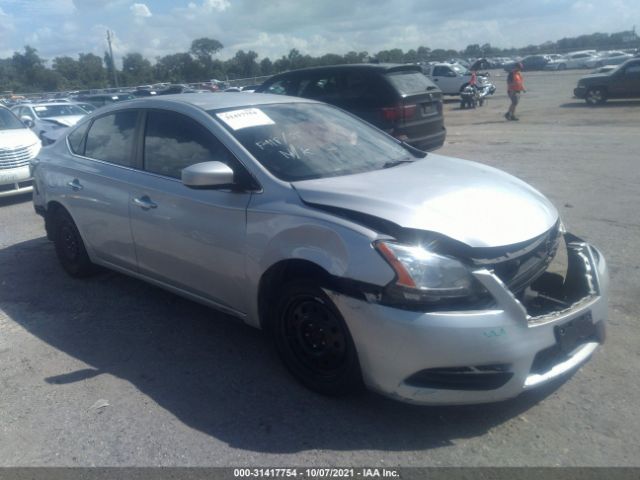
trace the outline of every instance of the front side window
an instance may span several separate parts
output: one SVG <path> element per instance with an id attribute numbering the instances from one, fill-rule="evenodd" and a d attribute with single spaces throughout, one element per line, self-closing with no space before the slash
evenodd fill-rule
<path id="1" fill-rule="evenodd" d="M 71 132 L 68 136 L 69 145 L 73 153 L 80 155 L 84 155 L 84 144 L 85 134 L 89 125 L 89 121 L 84 123 Z"/>
<path id="2" fill-rule="evenodd" d="M 184 115 L 169 111 L 152 110 L 148 112 L 147 117 L 144 146 L 144 169 L 150 172 L 179 179 L 183 168 L 199 163 L 210 161 L 220 161 L 227 164 L 233 168 L 232 155 L 221 142 L 217 139 L 202 125 L 196 121 Z"/>
<path id="3" fill-rule="evenodd" d="M 277 94 L 284 95 L 294 95 L 294 80 L 289 78 L 284 79 L 278 80 L 273 83 L 266 88 L 265 93 Z"/>
<path id="4" fill-rule="evenodd" d="M 368 124 L 352 117 L 329 105 L 298 102 L 247 107 L 230 110 L 208 112 L 215 118 L 267 169 L 275 176 L 285 181 L 293 181 L 353 174 L 376 170 L 394 165 L 398 162 L 416 160 L 409 152 L 395 141 Z"/>
<path id="5" fill-rule="evenodd" d="M 433 68 L 433 76 L 446 76 L 449 71 L 450 71 L 447 67 L 437 66 Z"/>
<path id="6" fill-rule="evenodd" d="M 326 76 L 315 77 L 305 83 L 298 96 L 314 99 L 324 100 L 335 97 L 339 91 L 339 79 L 337 75 L 324 75 Z"/>
<path id="7" fill-rule="evenodd" d="M 85 156 L 95 159 L 126 166 L 133 166 L 133 149 L 138 112 L 134 110 L 128 110 L 114 113 L 95 119 L 87 135 L 85 151 Z"/>

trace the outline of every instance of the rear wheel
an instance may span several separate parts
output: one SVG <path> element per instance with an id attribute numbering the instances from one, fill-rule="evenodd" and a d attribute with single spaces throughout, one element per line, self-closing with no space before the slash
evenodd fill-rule
<path id="1" fill-rule="evenodd" d="M 73 220 L 68 212 L 60 207 L 53 215 L 53 239 L 56 253 L 60 263 L 65 271 L 72 277 L 85 277 L 93 274 L 97 271 L 97 267 L 90 260 L 79 232 Z"/>
<path id="2" fill-rule="evenodd" d="M 586 92 L 585 100 L 588 105 L 598 105 L 603 104 L 607 101 L 606 91 L 602 88 L 591 88 Z"/>
<path id="3" fill-rule="evenodd" d="M 565 70 L 567 68 L 566 64 L 562 63 L 559 65 L 558 66 L 558 70 Z"/>
<path id="4" fill-rule="evenodd" d="M 336 306 L 318 285 L 309 281 L 298 281 L 285 284 L 277 302 L 271 326 L 275 344 L 280 357 L 287 368 L 302 384 L 314 391 L 328 395 L 342 395 L 358 391 L 363 387 L 356 349 L 346 324 Z"/>

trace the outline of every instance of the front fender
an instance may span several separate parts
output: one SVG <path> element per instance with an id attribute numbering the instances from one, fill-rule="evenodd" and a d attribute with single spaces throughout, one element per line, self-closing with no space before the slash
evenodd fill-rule
<path id="1" fill-rule="evenodd" d="M 290 213 L 252 209 L 247 212 L 247 256 L 246 265 L 248 290 L 247 295 L 248 314 L 247 322 L 255 326 L 259 325 L 258 295 L 260 279 L 271 266 L 286 260 L 304 260 L 312 263 L 323 269 L 333 276 L 383 286 L 393 280 L 395 274 L 391 268 L 375 250 L 371 244 L 378 236 L 376 232 L 325 213 L 303 207 L 293 208 L 289 207 Z"/>

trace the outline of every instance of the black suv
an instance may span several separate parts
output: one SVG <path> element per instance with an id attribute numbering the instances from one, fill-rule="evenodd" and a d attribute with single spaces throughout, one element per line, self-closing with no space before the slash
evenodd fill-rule
<path id="1" fill-rule="evenodd" d="M 575 97 L 583 99 L 590 105 L 604 104 L 608 98 L 629 98 L 640 97 L 640 58 L 633 58 L 620 65 L 619 67 L 609 72 L 601 74 L 594 74 L 585 76 L 580 79 L 577 86 L 574 90 Z"/>
<path id="2" fill-rule="evenodd" d="M 430 150 L 441 147 L 446 137 L 442 111 L 442 91 L 422 73 L 420 66 L 391 64 L 353 64 L 310 68 L 286 72 L 273 76 L 259 87 L 256 92 L 291 95 L 325 102 L 339 107 L 367 121 L 398 139 L 422 150 Z"/>

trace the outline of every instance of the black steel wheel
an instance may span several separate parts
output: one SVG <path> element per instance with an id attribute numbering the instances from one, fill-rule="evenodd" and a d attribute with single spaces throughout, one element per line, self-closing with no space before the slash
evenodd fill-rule
<path id="1" fill-rule="evenodd" d="M 272 324 L 272 332 L 277 350 L 285 366 L 302 384 L 319 393 L 330 395 L 342 395 L 356 391 L 362 388 L 361 374 L 355 346 L 341 314 L 322 289 L 312 282 L 297 281 L 285 285 L 278 300 Z"/>
<path id="2" fill-rule="evenodd" d="M 592 88 L 587 91 L 585 98 L 586 103 L 593 106 L 603 104 L 607 101 L 606 91 L 602 88 Z"/>
<path id="3" fill-rule="evenodd" d="M 67 211 L 61 208 L 54 213 L 53 224 L 53 239 L 56 253 L 60 263 L 65 271 L 72 277 L 85 277 L 95 273 L 97 268 L 90 260 L 83 241 L 79 232 L 73 220 Z"/>

